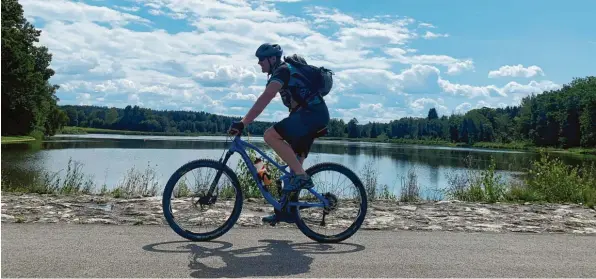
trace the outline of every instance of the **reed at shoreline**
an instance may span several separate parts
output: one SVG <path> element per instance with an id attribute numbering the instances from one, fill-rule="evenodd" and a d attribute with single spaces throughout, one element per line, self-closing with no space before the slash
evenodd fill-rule
<path id="1" fill-rule="evenodd" d="M 471 165 L 472 163 L 468 157 L 468 168 L 462 173 L 451 173 L 447 175 L 448 188 L 437 190 L 437 195 L 421 196 L 421 186 L 417 180 L 416 170 L 412 169 L 396 178 L 398 182 L 393 185 L 379 185 L 378 178 L 381 174 L 374 166 L 374 161 L 370 161 L 360 170 L 353 170 L 358 174 L 366 189 L 369 200 L 391 200 L 405 202 L 436 201 L 442 199 L 453 199 L 462 201 L 495 203 L 500 202 L 521 203 L 525 202 L 538 203 L 571 203 L 582 204 L 593 208 L 596 204 L 596 165 L 587 163 L 577 167 L 569 166 L 543 152 L 540 158 L 531 162 L 527 172 L 518 178 L 505 181 L 496 173 L 494 159 L 487 169 L 475 170 Z M 149 164 L 144 171 L 133 167 L 127 171 L 120 183 L 111 188 L 104 184 L 99 186 L 88 176 L 82 172 L 82 164 L 71 159 L 64 170 L 57 173 L 39 172 L 29 185 L 16 185 L 8 183 L 4 173 L 2 179 L 2 192 L 66 195 L 89 194 L 125 198 L 155 196 L 162 195 L 156 172 Z M 235 171 L 240 181 L 245 198 L 259 198 L 261 195 L 246 168 L 239 167 Z M 274 177 L 279 174 L 273 173 Z"/>

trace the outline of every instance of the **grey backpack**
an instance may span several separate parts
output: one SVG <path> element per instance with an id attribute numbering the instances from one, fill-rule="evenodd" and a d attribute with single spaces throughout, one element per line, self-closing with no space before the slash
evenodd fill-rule
<path id="1" fill-rule="evenodd" d="M 304 58 L 294 53 L 292 56 L 284 57 L 284 61 L 289 64 L 290 68 L 291 78 L 299 79 L 301 84 L 309 88 L 313 94 L 310 96 L 304 96 L 307 100 L 317 94 L 324 97 L 331 91 L 333 84 L 333 72 L 329 69 L 312 65 L 308 65 Z"/>

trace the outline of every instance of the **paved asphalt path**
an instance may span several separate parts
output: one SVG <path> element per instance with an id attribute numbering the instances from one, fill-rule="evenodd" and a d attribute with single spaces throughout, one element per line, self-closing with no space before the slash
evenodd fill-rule
<path id="1" fill-rule="evenodd" d="M 275 228 L 245 229 L 235 228 L 222 237 L 210 243 L 184 241 L 166 226 L 66 225 L 61 224 L 17 224 L 1 223 L 1 276 L 6 277 L 212 277 L 355 277 L 596 277 L 596 236 L 532 234 L 515 234 L 391 231 L 360 231 L 342 244 L 318 244 L 303 236 L 299 230 Z"/>

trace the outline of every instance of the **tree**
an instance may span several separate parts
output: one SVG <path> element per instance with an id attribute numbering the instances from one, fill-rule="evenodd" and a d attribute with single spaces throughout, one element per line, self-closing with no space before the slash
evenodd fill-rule
<path id="1" fill-rule="evenodd" d="M 360 130 L 358 126 L 358 120 L 355 118 L 354 118 L 350 120 L 347 125 L 348 133 L 348 137 L 351 138 L 358 138 L 360 135 Z"/>
<path id="2" fill-rule="evenodd" d="M 428 113 L 428 115 L 427 119 L 429 120 L 438 119 L 438 115 L 436 110 L 435 108 L 431 108 Z"/>
<path id="3" fill-rule="evenodd" d="M 375 122 L 373 122 L 371 128 L 370 134 L 370 138 L 377 138 L 381 133 L 379 124 L 378 124 Z"/>
<path id="4" fill-rule="evenodd" d="M 54 75 L 54 71 L 49 67 L 52 56 L 44 46 L 35 46 L 42 31 L 36 29 L 24 18 L 22 6 L 15 0 L 2 0 L 2 81 L 2 135 L 26 135 L 36 131 L 40 132 L 46 135 L 52 135 L 65 119 L 62 114 L 53 115 L 59 110 L 57 106 L 58 98 L 54 95 L 59 86 L 49 84 L 49 79 Z"/>

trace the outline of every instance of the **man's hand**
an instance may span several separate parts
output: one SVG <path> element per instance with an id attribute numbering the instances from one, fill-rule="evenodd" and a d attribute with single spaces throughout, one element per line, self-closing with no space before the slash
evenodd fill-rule
<path id="1" fill-rule="evenodd" d="M 228 134 L 232 135 L 241 134 L 244 128 L 244 126 L 243 122 L 233 122 L 228 131 Z"/>

